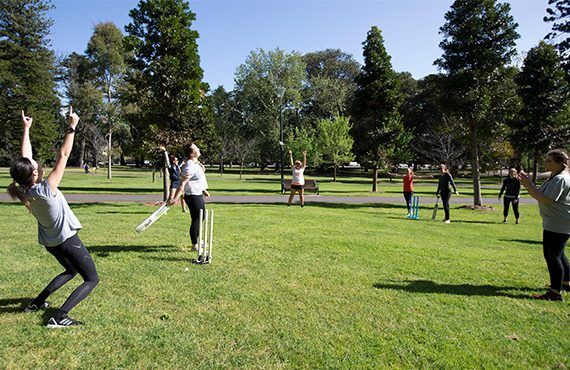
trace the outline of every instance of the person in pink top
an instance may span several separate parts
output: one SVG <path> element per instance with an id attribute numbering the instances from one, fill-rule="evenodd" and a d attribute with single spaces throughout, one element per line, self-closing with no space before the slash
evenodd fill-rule
<path id="1" fill-rule="evenodd" d="M 305 184 L 304 175 L 304 171 L 306 167 L 306 152 L 303 152 L 303 164 L 298 160 L 293 163 L 293 157 L 292 152 L 293 151 L 289 150 L 290 161 L 293 172 L 293 175 L 291 183 L 291 192 L 288 201 L 287 206 L 290 206 L 296 192 L 297 192 L 298 190 L 301 204 L 301 207 L 304 207 L 304 188 Z"/>

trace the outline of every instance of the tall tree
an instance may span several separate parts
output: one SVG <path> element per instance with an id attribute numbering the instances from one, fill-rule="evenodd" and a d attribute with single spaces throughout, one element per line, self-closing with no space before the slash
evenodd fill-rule
<path id="1" fill-rule="evenodd" d="M 305 76 L 305 65 L 299 53 L 287 53 L 280 49 L 269 51 L 259 49 L 250 53 L 244 64 L 238 66 L 235 75 L 235 92 L 236 106 L 239 112 L 242 127 L 246 134 L 257 139 L 259 147 L 255 152 L 260 156 L 258 160 L 263 166 L 272 163 L 278 163 L 280 156 L 280 119 L 282 114 L 284 137 L 295 126 L 291 124 L 300 108 L 302 84 Z M 278 93 L 280 89 L 283 94 L 280 98 Z"/>
<path id="2" fill-rule="evenodd" d="M 348 118 L 338 116 L 331 120 L 327 119 L 320 120 L 317 125 L 317 133 L 316 144 L 319 148 L 319 151 L 322 155 L 323 161 L 328 164 L 332 165 L 333 169 L 333 182 L 336 182 L 337 176 L 337 167 L 351 161 L 354 157 L 351 151 L 354 141 L 350 134 L 350 123 Z"/>
<path id="3" fill-rule="evenodd" d="M 34 128 L 31 133 L 31 140 L 35 151 L 34 155 L 42 161 L 53 161 L 52 146 L 58 135 L 58 126 L 61 121 L 58 112 L 60 103 L 56 93 L 55 70 L 55 59 L 53 53 L 49 48 L 49 34 L 52 20 L 47 17 L 47 13 L 52 7 L 49 1 L 37 0 L 2 0 L 0 4 L 0 127 L 2 131 L 0 138 L 0 163 L 7 166 L 13 157 L 19 155 L 19 146 L 21 139 L 21 131 L 15 122 L 23 108 L 28 116 L 34 117 Z"/>
<path id="4" fill-rule="evenodd" d="M 78 127 L 75 142 L 76 150 L 72 152 L 72 156 L 71 160 L 76 164 L 83 168 L 84 162 L 97 164 L 99 151 L 103 145 L 104 139 L 99 126 L 103 111 L 102 106 L 103 96 L 101 91 L 97 86 L 95 74 L 91 67 L 92 65 L 89 61 L 86 56 L 72 53 L 63 62 L 63 69 L 61 78 L 65 92 L 65 96 L 81 117 L 82 124 Z"/>
<path id="5" fill-rule="evenodd" d="M 356 88 L 355 79 L 359 72 L 360 66 L 358 62 L 349 54 L 345 53 L 338 49 L 326 49 L 326 50 L 308 53 L 303 55 L 303 59 L 306 64 L 306 71 L 307 75 L 305 88 L 303 92 L 303 108 L 301 113 L 305 119 L 314 125 L 320 119 L 331 119 L 337 116 L 348 114 L 350 101 Z"/>
<path id="6" fill-rule="evenodd" d="M 480 178 L 480 153 L 482 142 L 480 132 L 493 131 L 484 125 L 497 125 L 502 123 L 489 117 L 494 104 L 500 103 L 495 99 L 497 95 L 493 93 L 503 81 L 507 72 L 505 68 L 515 53 L 515 41 L 519 36 L 516 31 L 517 25 L 510 14 L 510 5 L 499 3 L 495 0 L 456 0 L 445 15 L 446 23 L 439 29 L 444 38 L 440 45 L 444 55 L 433 63 L 447 71 L 449 83 L 449 102 L 453 107 L 457 117 L 461 117 L 468 130 L 470 139 L 470 152 L 474 194 L 473 202 L 477 207 L 482 205 Z"/>
<path id="7" fill-rule="evenodd" d="M 125 61 L 126 55 L 123 44 L 123 34 L 112 22 L 95 24 L 94 32 L 89 42 L 87 48 L 86 53 L 92 64 L 98 85 L 101 90 L 105 100 L 103 104 L 105 113 L 103 116 L 108 127 L 107 134 L 107 155 L 108 161 L 107 178 L 112 179 L 112 160 L 113 154 L 112 137 L 119 118 L 119 103 L 117 97 L 117 91 L 125 70 Z"/>
<path id="8" fill-rule="evenodd" d="M 518 138 L 517 143 L 529 152 L 533 161 L 533 178 L 536 179 L 539 158 L 550 149 L 556 146 L 563 145 L 570 140 L 570 122 L 567 114 L 570 107 L 570 92 L 560 58 L 554 47 L 541 41 L 538 46 L 531 49 L 526 58 L 522 69 L 517 78 L 518 91 L 522 101 L 522 108 L 518 120 L 514 121 L 515 137 Z"/>
<path id="9" fill-rule="evenodd" d="M 197 31 L 192 29 L 192 25 L 196 18 L 195 14 L 191 11 L 187 2 L 182 0 L 141 0 L 136 8 L 130 11 L 131 23 L 125 27 L 127 34 L 127 50 L 132 53 L 128 61 L 129 68 L 126 77 L 128 85 L 123 96 L 125 103 L 130 106 L 129 112 L 126 116 L 134 131 L 133 135 L 136 141 L 136 146 L 142 147 L 145 142 L 151 146 L 160 144 L 169 146 L 171 141 L 183 134 L 187 140 L 205 139 L 212 123 L 208 108 L 203 102 L 207 87 L 202 85 L 203 72 L 200 66 L 197 42 L 199 35 Z M 154 135 L 158 132 L 164 133 L 158 138 Z"/>
<path id="10" fill-rule="evenodd" d="M 378 169 L 389 161 L 397 147 L 407 145 L 397 141 L 402 137 L 403 127 L 399 111 L 399 107 L 401 103 L 401 98 L 395 73 L 392 68 L 391 59 L 384 46 L 384 41 L 380 29 L 374 25 L 367 35 L 367 39 L 363 42 L 364 50 L 364 65 L 356 80 L 357 84 L 352 110 L 353 116 L 352 134 L 355 140 L 354 147 L 358 162 L 373 167 L 373 180 L 372 191 L 377 192 Z"/>
<path id="11" fill-rule="evenodd" d="M 235 116 L 235 104 L 232 93 L 225 90 L 223 86 L 218 86 L 207 99 L 209 99 L 214 121 L 215 131 L 215 145 L 211 148 L 216 150 L 220 174 L 223 174 L 224 163 L 231 153 L 231 140 L 237 133 L 238 126 L 234 123 L 233 119 Z"/>
<path id="12" fill-rule="evenodd" d="M 548 4 L 552 6 L 546 9 L 547 15 L 542 19 L 546 22 L 552 22 L 552 31 L 544 37 L 546 40 L 550 40 L 557 48 L 561 56 L 566 72 L 570 74 L 570 0 L 549 0 Z"/>

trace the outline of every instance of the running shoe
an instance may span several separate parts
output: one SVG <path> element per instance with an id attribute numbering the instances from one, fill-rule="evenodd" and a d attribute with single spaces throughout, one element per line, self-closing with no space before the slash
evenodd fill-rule
<path id="1" fill-rule="evenodd" d="M 41 305 L 39 305 L 39 306 L 31 301 L 30 304 L 23 309 L 23 312 L 35 312 L 41 309 L 45 309 L 49 307 L 50 305 L 50 303 L 46 301 Z"/>
<path id="2" fill-rule="evenodd" d="M 48 328 L 62 328 L 74 326 L 78 326 L 83 325 L 83 322 L 72 319 L 66 315 L 58 319 L 54 317 L 50 318 L 47 323 L 46 326 Z"/>

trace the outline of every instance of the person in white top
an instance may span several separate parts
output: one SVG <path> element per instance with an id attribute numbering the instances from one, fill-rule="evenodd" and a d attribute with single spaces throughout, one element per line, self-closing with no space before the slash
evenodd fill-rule
<path id="1" fill-rule="evenodd" d="M 184 199 L 190 211 L 191 223 L 189 232 L 193 250 L 198 251 L 198 241 L 200 210 L 204 210 L 205 216 L 205 206 L 204 197 L 208 198 L 210 195 L 208 191 L 208 185 L 205 174 L 205 167 L 198 160 L 201 154 L 199 149 L 195 144 L 191 144 L 186 151 L 188 160 L 182 168 L 180 180 L 174 196 L 169 199 L 167 203 L 172 206 L 177 203 L 180 196 L 184 191 Z"/>
<path id="2" fill-rule="evenodd" d="M 298 191 L 300 199 L 301 207 L 304 207 L 304 190 L 305 184 L 304 175 L 304 171 L 306 167 L 306 152 L 303 152 L 303 164 L 298 160 L 293 163 L 293 157 L 292 152 L 293 151 L 289 150 L 290 162 L 292 168 L 293 174 L 291 185 L 291 192 L 288 201 L 287 206 L 290 206 L 296 192 Z"/>

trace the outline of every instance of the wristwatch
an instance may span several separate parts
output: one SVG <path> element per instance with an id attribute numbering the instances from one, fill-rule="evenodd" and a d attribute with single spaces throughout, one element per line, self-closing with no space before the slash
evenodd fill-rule
<path id="1" fill-rule="evenodd" d="M 76 131 L 73 127 L 69 126 L 68 126 L 66 130 L 66 133 L 75 133 Z"/>

